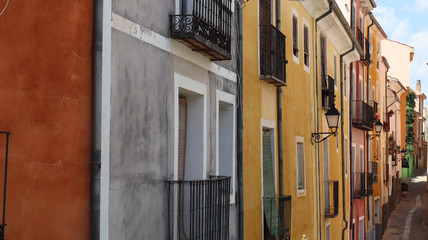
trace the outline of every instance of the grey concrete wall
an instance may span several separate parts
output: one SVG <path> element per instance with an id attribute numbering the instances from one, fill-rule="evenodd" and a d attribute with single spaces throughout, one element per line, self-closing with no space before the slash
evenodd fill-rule
<path id="1" fill-rule="evenodd" d="M 165 180 L 173 178 L 174 128 L 174 72 L 200 82 L 207 86 L 207 131 L 208 135 L 207 154 L 208 162 L 207 175 L 215 173 L 216 145 L 216 118 L 217 114 L 215 93 L 217 89 L 233 94 L 237 93 L 236 83 L 218 76 L 183 59 L 144 42 L 113 29 L 112 34 L 112 67 L 110 163 L 110 190 L 109 231 L 110 239 L 167 239 L 168 227 L 167 190 Z M 167 37 L 169 36 L 169 15 L 175 12 L 174 0 L 133 0 L 125 1 L 113 0 L 113 13 L 121 16 Z M 230 239 L 237 239 L 238 219 L 237 205 L 230 206 Z M 231 61 L 215 62 L 236 72 L 236 57 Z"/>

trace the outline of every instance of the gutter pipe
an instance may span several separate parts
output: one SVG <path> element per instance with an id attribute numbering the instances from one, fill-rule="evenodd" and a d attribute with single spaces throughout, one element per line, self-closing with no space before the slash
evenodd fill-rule
<path id="1" fill-rule="evenodd" d="M 366 161 L 367 169 L 367 173 L 369 170 L 370 158 L 368 148 L 369 150 L 369 145 L 371 142 L 371 140 L 369 140 L 369 133 L 367 132 L 365 132 L 366 138 L 364 139 L 367 143 L 367 149 L 366 154 L 367 158 Z M 369 73 L 370 62 L 369 62 L 371 60 L 366 58 L 369 56 L 365 56 L 367 62 L 368 61 L 369 63 L 369 65 L 366 66 L 367 70 L 366 72 L 367 90 L 366 88 L 367 101 L 368 101 L 370 97 L 369 94 L 369 90 L 371 87 L 368 83 L 370 73 Z M 367 212 L 368 219 L 366 220 L 371 221 L 372 221 L 372 217 L 369 214 L 370 210 L 369 209 L 370 204 L 369 203 L 370 199 L 368 196 L 366 199 L 367 203 L 366 203 L 368 214 Z M 367 34 L 369 37 L 370 31 L 369 33 L 370 28 L 374 25 L 374 22 L 372 18 L 372 22 L 367 28 Z M 363 53 L 366 54 L 366 53 L 367 52 Z"/>
<path id="2" fill-rule="evenodd" d="M 237 124 L 237 159 L 238 181 L 238 210 L 239 214 L 238 233 L 240 240 L 244 240 L 244 222 L 243 183 L 243 23 L 243 16 L 241 4 L 237 2 L 238 14 L 238 42 L 237 67 L 238 77 L 237 81 L 238 93 Z"/>
<path id="3" fill-rule="evenodd" d="M 340 94 L 341 108 L 341 134 L 342 156 L 342 189 L 343 211 L 343 220 L 345 224 L 345 226 L 342 230 L 342 240 L 345 240 L 345 232 L 348 227 L 348 222 L 346 218 L 346 199 L 345 178 L 345 170 L 346 172 L 345 162 L 348 159 L 345 159 L 344 148 L 347 146 L 344 146 L 344 110 L 343 91 L 344 93 L 343 84 L 344 80 L 343 71 L 343 57 L 355 50 L 355 45 L 353 42 L 352 48 L 346 52 L 340 55 L 340 88 L 341 96 Z M 351 128 L 348 128 L 348 132 L 349 130 Z"/>
<path id="4" fill-rule="evenodd" d="M 284 196 L 284 192 L 283 171 L 283 131 L 282 110 L 282 90 L 281 86 L 277 86 L 277 110 L 278 140 L 278 157 L 279 179 L 279 194 L 280 196 Z M 280 0 L 276 0 L 276 27 L 280 32 L 281 30 L 281 7 Z"/>
<path id="5" fill-rule="evenodd" d="M 90 185 L 90 203 L 91 225 L 91 240 L 100 240 L 100 194 L 101 150 L 101 98 L 102 76 L 102 48 L 103 44 L 102 40 L 103 26 L 103 0 L 93 0 L 93 27 L 92 66 L 92 150 L 90 166 L 91 170 Z"/>
<path id="6" fill-rule="evenodd" d="M 315 75 L 316 76 L 315 80 L 316 90 L 315 88 L 316 96 L 316 131 L 319 132 L 319 105 L 318 76 L 318 35 L 317 26 L 318 22 L 333 12 L 333 4 L 334 3 L 330 2 L 328 11 L 323 14 L 317 18 L 316 17 L 315 24 L 315 64 L 316 68 Z M 321 193 L 320 178 L 320 154 L 319 143 L 317 143 L 317 152 L 318 176 L 319 181 L 318 182 L 318 210 L 319 234 L 320 238 L 318 239 L 322 240 L 321 214 L 321 196 L 320 191 Z"/>

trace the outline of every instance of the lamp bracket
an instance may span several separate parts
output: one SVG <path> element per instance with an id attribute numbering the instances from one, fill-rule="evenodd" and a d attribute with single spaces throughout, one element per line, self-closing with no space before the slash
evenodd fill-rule
<path id="1" fill-rule="evenodd" d="M 327 139 L 329 137 L 333 135 L 336 135 L 337 132 L 318 132 L 320 133 L 315 132 L 317 133 L 312 133 L 312 144 L 315 143 L 320 143 Z M 327 134 L 327 136 L 326 136 L 322 138 L 321 139 L 322 135 L 324 135 Z"/>
<path id="2" fill-rule="evenodd" d="M 367 139 L 370 140 L 375 139 L 373 138 L 379 137 L 379 134 L 371 135 L 367 134 Z"/>

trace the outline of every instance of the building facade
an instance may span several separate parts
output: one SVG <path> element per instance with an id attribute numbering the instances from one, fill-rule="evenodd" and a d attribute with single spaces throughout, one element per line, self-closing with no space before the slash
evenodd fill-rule
<path id="1" fill-rule="evenodd" d="M 88 239 L 90 235 L 90 200 L 91 132 L 91 106 L 92 18 L 93 2 L 84 2 L 66 1 L 57 2 L 48 1 L 42 2 L 35 1 L 2 3 L 2 14 L 0 14 L 0 49 L 2 56 L 0 67 L 0 95 L 1 102 L 0 111 L 3 117 L 0 121 L 0 130 L 10 132 L 7 173 L 7 190 L 4 220 L 6 225 L 1 225 L 2 235 L 9 239 Z M 2 169 L 1 179 L 3 187 L 4 171 L 5 135 L 1 133 L 0 158 Z"/>
<path id="2" fill-rule="evenodd" d="M 106 23 L 105 32 L 111 31 L 111 38 L 107 37 L 106 42 L 111 44 L 111 81 L 105 92 L 107 108 L 102 114 L 110 121 L 106 125 L 106 145 L 104 159 L 105 167 L 101 181 L 101 234 L 103 239 L 162 239 L 194 239 L 202 236 L 238 238 L 238 229 L 236 133 L 236 113 L 238 105 L 237 63 L 237 14 L 240 7 L 233 1 L 212 1 L 212 5 L 206 5 L 197 0 L 157 1 L 113 1 L 111 7 L 111 27 Z M 203 228 L 203 223 L 210 223 L 210 228 Z"/>

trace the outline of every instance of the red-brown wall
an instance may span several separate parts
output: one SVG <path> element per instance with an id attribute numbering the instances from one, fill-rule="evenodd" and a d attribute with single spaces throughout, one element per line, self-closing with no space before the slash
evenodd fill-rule
<path id="1" fill-rule="evenodd" d="M 6 213 L 6 239 L 41 239 L 46 240 L 89 239 L 90 226 L 89 197 L 89 171 L 91 140 L 91 61 L 92 1 L 66 0 L 30 0 L 20 1 L 10 0 L 8 7 L 0 17 L 0 130 L 11 132 Z M 0 11 L 7 1 L 0 0 Z M 4 148 L 1 144 L 0 151 L 3 154 Z M 0 155 L 0 161 L 3 162 L 4 155 Z"/>

